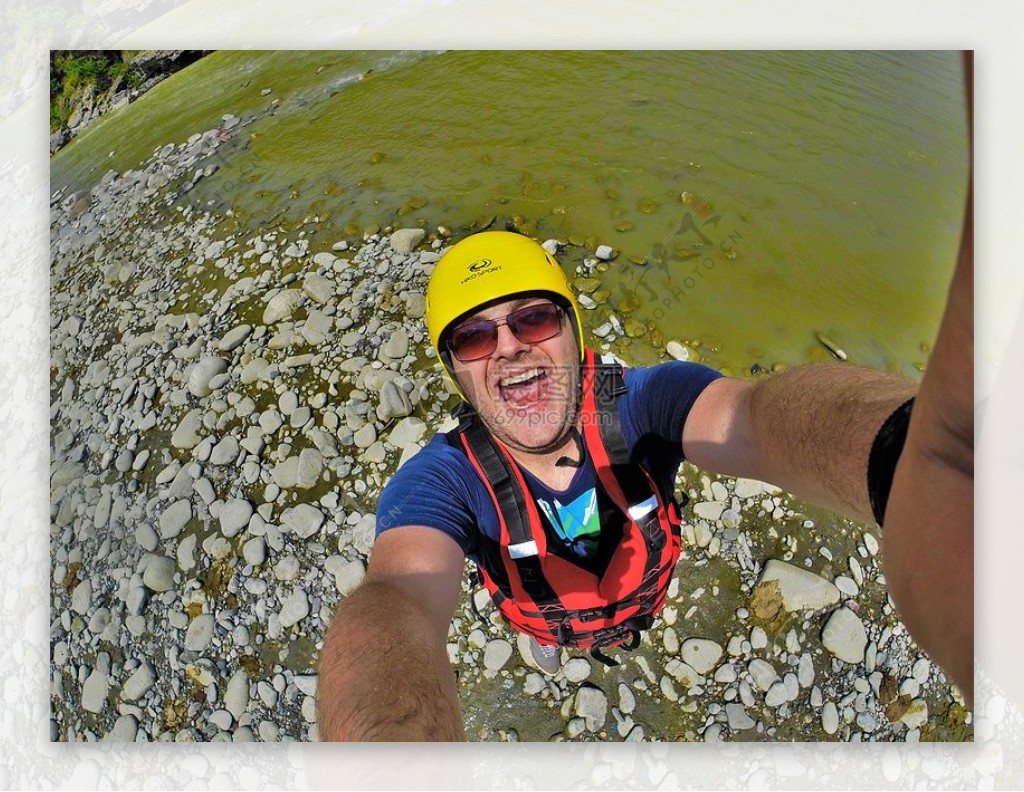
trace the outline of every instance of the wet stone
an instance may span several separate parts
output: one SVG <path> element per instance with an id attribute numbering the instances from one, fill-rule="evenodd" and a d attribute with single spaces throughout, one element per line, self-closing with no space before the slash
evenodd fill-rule
<path id="1" fill-rule="evenodd" d="M 862 622 L 853 611 L 844 607 L 837 609 L 829 618 L 822 631 L 822 644 L 834 655 L 840 659 L 853 664 L 859 664 L 863 662 L 867 640 L 866 630 Z"/>
<path id="2" fill-rule="evenodd" d="M 237 535 L 241 530 L 247 526 L 253 513 L 252 503 L 243 499 L 231 499 L 221 506 L 219 517 L 221 531 L 225 537 L 231 538 Z"/>
<path id="3" fill-rule="evenodd" d="M 213 638 L 215 623 L 214 616 L 210 614 L 200 614 L 189 624 L 185 634 L 184 645 L 186 650 L 198 652 L 203 652 L 208 648 Z"/>
<path id="4" fill-rule="evenodd" d="M 725 705 L 725 709 L 729 728 L 734 731 L 747 730 L 756 727 L 756 722 L 751 718 L 742 704 L 738 703 L 730 703 Z"/>
<path id="5" fill-rule="evenodd" d="M 170 539 L 178 536 L 183 528 L 194 517 L 190 501 L 182 499 L 174 502 L 164 510 L 159 519 L 161 538 Z"/>

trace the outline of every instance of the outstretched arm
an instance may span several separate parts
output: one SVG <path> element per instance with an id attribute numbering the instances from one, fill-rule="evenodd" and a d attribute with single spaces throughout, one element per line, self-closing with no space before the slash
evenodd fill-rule
<path id="1" fill-rule="evenodd" d="M 874 438 L 886 418 L 918 389 L 913 382 L 873 369 L 837 364 L 797 366 L 756 382 L 722 378 L 707 387 L 692 408 L 683 431 L 684 453 L 693 464 L 716 472 L 771 482 L 798 496 L 863 522 L 873 522 L 867 484 L 867 461 Z"/>
<path id="2" fill-rule="evenodd" d="M 318 722 L 321 739 L 329 741 L 439 741 L 464 739 L 454 674 L 445 649 L 448 630 L 458 599 L 464 562 L 463 550 L 448 535 L 429 527 L 409 526 L 387 530 L 376 539 L 365 581 L 341 603 L 329 628 L 321 658 L 318 692 Z"/>

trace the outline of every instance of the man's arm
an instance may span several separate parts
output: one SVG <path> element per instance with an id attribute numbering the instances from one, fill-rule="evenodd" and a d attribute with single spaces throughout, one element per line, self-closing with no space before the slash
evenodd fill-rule
<path id="1" fill-rule="evenodd" d="M 386 531 L 377 537 L 365 581 L 340 604 L 328 631 L 321 658 L 318 692 L 318 720 L 321 739 L 329 741 L 439 741 L 464 739 L 454 674 L 446 652 L 447 633 L 458 599 L 464 563 L 464 552 L 451 537 L 431 527 L 407 526 Z"/>
<path id="2" fill-rule="evenodd" d="M 770 482 L 793 494 L 863 522 L 874 522 L 867 487 L 867 461 L 874 438 L 887 417 L 918 390 L 914 383 L 880 371 L 841 364 L 822 364 L 795 367 L 755 382 L 724 378 L 712 382 L 694 403 L 683 430 L 684 454 L 693 464 L 712 471 Z"/>
<path id="3" fill-rule="evenodd" d="M 886 577 L 895 603 L 917 642 L 950 674 L 970 703 L 973 699 L 974 614 L 973 569 L 974 486 L 973 297 L 973 185 L 970 181 L 958 259 L 939 333 L 916 399 L 903 453 L 895 472 L 884 523 L 883 550 Z M 964 53 L 964 76 L 967 93 L 968 131 L 972 131 L 973 53 Z"/>

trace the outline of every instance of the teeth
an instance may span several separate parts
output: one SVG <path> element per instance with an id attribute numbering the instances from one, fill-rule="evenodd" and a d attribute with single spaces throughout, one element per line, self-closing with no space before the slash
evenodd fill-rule
<path id="1" fill-rule="evenodd" d="M 540 368 L 536 368 L 515 376 L 502 379 L 499 383 L 501 387 L 507 387 L 527 381 L 541 375 L 543 373 Z"/>

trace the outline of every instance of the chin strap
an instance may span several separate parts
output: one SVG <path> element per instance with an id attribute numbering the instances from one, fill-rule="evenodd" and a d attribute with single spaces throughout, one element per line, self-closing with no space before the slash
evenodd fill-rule
<path id="1" fill-rule="evenodd" d="M 574 426 L 571 430 L 571 435 L 575 443 L 578 455 L 578 459 L 574 460 L 567 456 L 560 457 L 555 463 L 556 466 L 565 466 L 575 468 L 579 468 L 583 462 L 583 450 L 582 439 L 578 430 Z"/>

